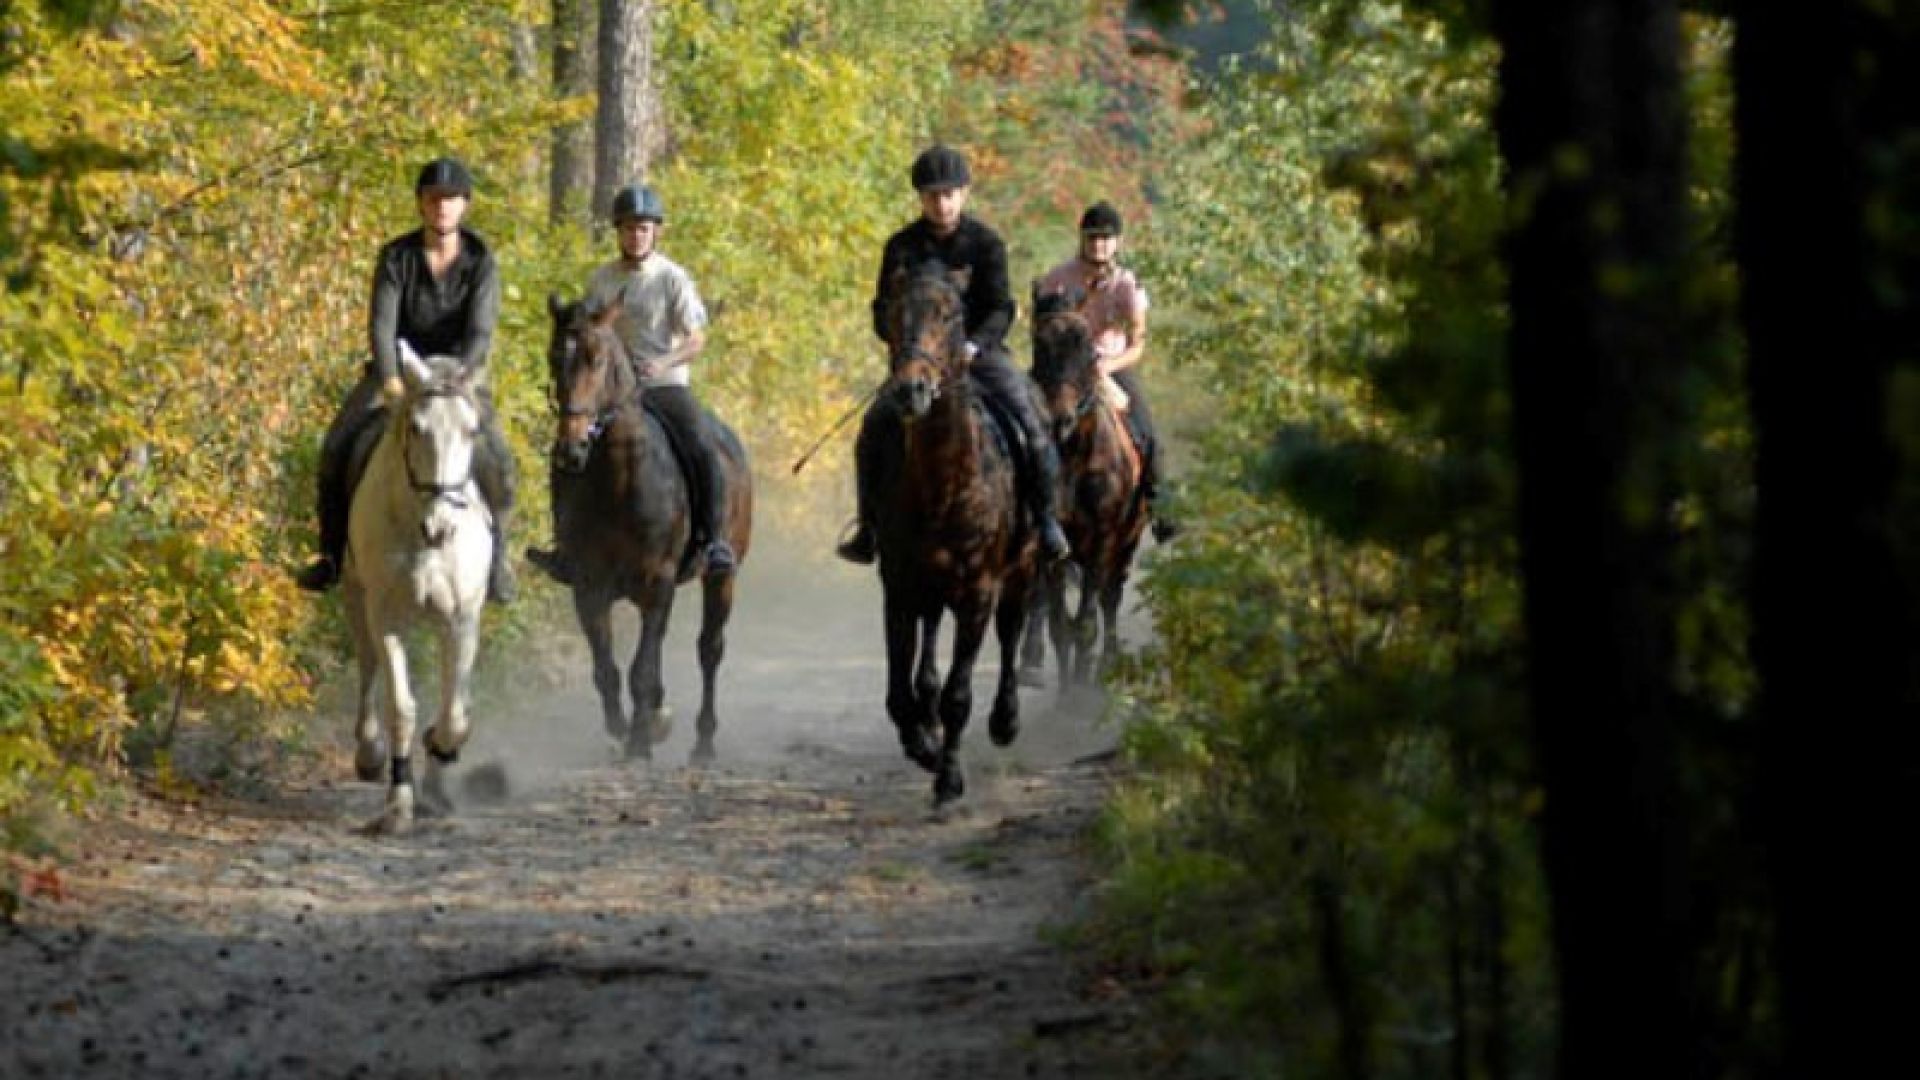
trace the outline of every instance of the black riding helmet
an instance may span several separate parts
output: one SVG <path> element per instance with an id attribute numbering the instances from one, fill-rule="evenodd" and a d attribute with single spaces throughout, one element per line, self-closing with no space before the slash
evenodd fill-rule
<path id="1" fill-rule="evenodd" d="M 472 178 L 465 165 L 453 157 L 441 157 L 428 162 L 420 171 L 416 180 L 415 190 L 417 195 L 430 188 L 446 189 L 462 197 L 472 197 Z"/>
<path id="2" fill-rule="evenodd" d="M 625 219 L 635 218 L 664 224 L 664 204 L 656 192 L 646 185 L 631 184 L 620 189 L 615 195 L 611 209 L 612 220 L 617 224 Z"/>
<path id="3" fill-rule="evenodd" d="M 1124 230 L 1121 216 L 1116 209 L 1104 201 L 1100 201 L 1087 208 L 1079 221 L 1079 230 L 1082 235 L 1103 236 L 1120 236 Z"/>
<path id="4" fill-rule="evenodd" d="M 954 149 L 941 145 L 936 145 L 922 152 L 915 160 L 911 168 L 912 183 L 917 191 L 931 188 L 956 188 L 970 185 L 971 179 L 966 158 Z"/>

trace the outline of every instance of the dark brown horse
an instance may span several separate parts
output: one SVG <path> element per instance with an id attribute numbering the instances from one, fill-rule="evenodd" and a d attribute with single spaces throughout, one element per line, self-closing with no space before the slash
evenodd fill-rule
<path id="1" fill-rule="evenodd" d="M 606 731 L 616 739 L 624 738 L 628 757 L 650 758 L 652 744 L 666 736 L 661 655 L 678 584 L 695 576 L 701 564 L 683 560 L 692 528 L 689 487 L 662 423 L 643 407 L 640 385 L 613 325 L 619 305 L 595 311 L 549 298 L 554 325 L 548 362 L 561 420 L 552 453 L 557 482 L 564 490 L 555 500 L 555 533 L 575 565 L 572 600 L 592 652 L 594 683 L 601 697 Z M 724 631 L 733 606 L 733 573 L 703 576 L 704 612 L 697 648 L 704 683 L 693 760 L 702 764 L 714 756 L 716 674 L 724 653 Z M 749 550 L 753 491 L 745 452 L 732 429 L 710 415 L 711 432 L 726 470 L 728 540 L 742 563 Z M 641 633 L 628 677 L 633 706 L 631 723 L 623 712 L 620 675 L 611 648 L 611 609 L 622 597 L 640 609 Z"/>
<path id="2" fill-rule="evenodd" d="M 991 620 L 1003 649 L 1000 679 L 989 718 L 989 733 L 996 745 L 1009 745 L 1019 732 L 1016 656 L 1038 555 L 1033 531 L 1018 509 L 1014 463 L 969 381 L 964 340 L 964 273 L 930 266 L 900 273 L 888 319 L 892 376 L 874 410 L 880 436 L 892 445 L 871 489 L 885 610 L 888 674 L 886 706 L 907 756 L 933 774 L 936 805 L 963 796 L 966 782 L 959 758 L 960 743 L 971 712 L 973 669 Z M 940 623 L 946 611 L 955 619 L 949 674 L 942 684 L 935 659 Z"/>
<path id="3" fill-rule="evenodd" d="M 1103 670 L 1118 654 L 1117 617 L 1132 561 L 1148 521 L 1148 507 L 1141 488 L 1142 459 L 1117 410 L 1101 397 L 1091 329 L 1076 311 L 1076 296 L 1035 296 L 1032 374 L 1061 454 L 1062 526 L 1070 540 L 1080 589 L 1077 611 L 1068 616 L 1066 566 L 1045 574 L 1044 595 L 1035 611 L 1044 606 L 1057 662 L 1061 692 L 1092 677 L 1096 644 Z M 1028 641 L 1027 660 L 1037 667 L 1039 646 L 1037 635 Z M 1102 625 L 1096 625 L 1094 607 L 1097 600 Z"/>

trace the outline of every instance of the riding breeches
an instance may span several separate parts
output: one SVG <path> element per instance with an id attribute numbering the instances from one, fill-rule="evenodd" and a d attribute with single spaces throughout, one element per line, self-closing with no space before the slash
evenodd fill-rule
<path id="1" fill-rule="evenodd" d="M 1014 418 L 1025 432 L 1026 469 L 1021 470 L 1027 480 L 1026 491 L 1029 506 L 1040 517 L 1052 515 L 1052 501 L 1059 475 L 1059 462 L 1057 448 L 1029 393 L 1026 377 L 1015 368 L 1005 349 L 996 348 L 977 355 L 968 367 L 972 381 L 994 409 Z"/>
<path id="2" fill-rule="evenodd" d="M 356 383 L 331 422 L 323 441 L 317 479 L 317 499 L 321 553 L 339 564 L 345 552 L 357 453 L 371 437 L 387 408 L 380 400 L 381 381 L 369 374 Z M 514 458 L 499 426 L 489 391 L 483 388 L 476 393 L 481 413 L 480 433 L 474 450 L 474 479 L 495 520 L 495 533 L 504 534 L 516 499 L 517 477 Z"/>

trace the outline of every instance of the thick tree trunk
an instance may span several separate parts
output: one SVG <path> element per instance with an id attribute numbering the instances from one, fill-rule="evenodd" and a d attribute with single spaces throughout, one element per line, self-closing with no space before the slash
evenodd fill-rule
<path id="1" fill-rule="evenodd" d="M 1704 1041 L 1696 998 L 1686 853 L 1688 829 L 1676 779 L 1675 584 L 1669 519 L 1683 446 L 1681 387 L 1692 356 L 1681 301 L 1688 229 L 1685 207 L 1686 119 L 1680 72 L 1681 40 L 1675 0 L 1497 0 L 1493 10 L 1502 53 L 1497 129 L 1509 170 L 1509 199 L 1520 217 L 1508 239 L 1515 432 L 1520 478 L 1519 509 L 1535 756 L 1546 794 L 1540 836 L 1552 907 L 1561 1001 L 1560 1077 L 1618 1078 L 1656 1066 L 1664 1076 L 1697 1075 Z"/>
<path id="2" fill-rule="evenodd" d="M 596 216 L 606 216 L 615 191 L 624 184 L 644 181 L 651 163 L 664 141 L 661 105 L 653 62 L 652 0 L 600 0 L 598 44 L 599 68 L 597 78 L 599 96 L 595 130 L 596 150 L 593 205 Z"/>
<path id="3" fill-rule="evenodd" d="M 594 93 L 599 13 L 595 0 L 552 0 L 552 71 L 555 97 L 562 98 L 582 97 Z M 592 128 L 586 121 L 556 126 L 552 133 L 551 167 L 549 177 L 549 218 L 555 226 L 571 221 L 587 222 L 592 191 L 594 166 Z"/>
<path id="4" fill-rule="evenodd" d="M 1856 1 L 1807 8 L 1748 1 L 1738 7 L 1735 57 L 1739 250 L 1757 452 L 1758 519 L 1754 589 L 1754 653 L 1761 684 L 1761 824 L 1776 901 L 1784 1076 L 1870 1075 L 1910 1056 L 1912 991 L 1900 989 L 1920 963 L 1920 890 L 1908 865 L 1920 786 L 1920 598 L 1915 571 L 1915 433 L 1920 427 L 1915 284 L 1920 282 L 1920 155 L 1911 136 L 1920 123 L 1910 81 L 1920 66 L 1920 19 L 1906 6 Z"/>

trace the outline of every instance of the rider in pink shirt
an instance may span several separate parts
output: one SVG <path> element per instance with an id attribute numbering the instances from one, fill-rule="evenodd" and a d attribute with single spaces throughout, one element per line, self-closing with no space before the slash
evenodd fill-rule
<path id="1" fill-rule="evenodd" d="M 1097 202 L 1081 216 L 1078 254 L 1044 274 L 1037 286 L 1037 295 L 1081 296 L 1078 311 L 1087 321 L 1093 335 L 1095 355 L 1101 373 L 1118 385 L 1143 457 L 1143 482 L 1150 507 L 1156 499 L 1161 478 L 1160 457 L 1152 418 L 1140 386 L 1137 368 L 1146 344 L 1148 296 L 1132 272 L 1116 263 L 1123 226 L 1119 212 L 1105 202 Z M 1178 528 L 1155 507 L 1152 526 L 1157 542 L 1170 540 Z"/>

